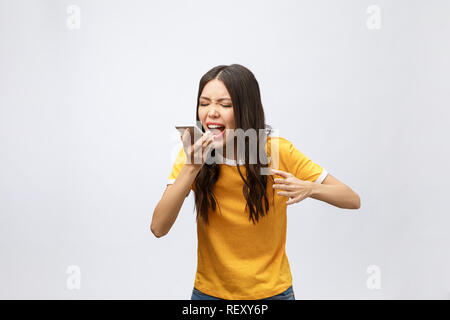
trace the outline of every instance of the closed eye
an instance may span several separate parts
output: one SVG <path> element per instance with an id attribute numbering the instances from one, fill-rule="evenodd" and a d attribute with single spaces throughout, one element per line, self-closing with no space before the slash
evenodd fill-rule
<path id="1" fill-rule="evenodd" d="M 222 105 L 222 106 L 227 108 L 232 107 L 232 105 Z M 200 104 L 200 106 L 207 106 L 210 104 Z"/>

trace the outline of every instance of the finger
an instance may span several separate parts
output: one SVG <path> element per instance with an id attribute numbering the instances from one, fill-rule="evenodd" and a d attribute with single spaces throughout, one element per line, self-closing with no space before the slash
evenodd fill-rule
<path id="1" fill-rule="evenodd" d="M 207 158 L 213 145 L 212 143 L 205 145 L 207 143 L 203 143 L 205 144 L 199 146 L 193 151 L 194 159 L 195 162 L 201 161 L 203 164 Z"/>
<path id="2" fill-rule="evenodd" d="M 209 155 L 211 150 L 212 149 L 214 145 L 211 143 L 206 142 L 202 145 L 202 149 L 201 149 L 196 152 L 201 152 L 201 155 L 196 153 L 197 156 L 201 156 L 202 162 L 202 163 L 206 163 L 205 162 Z M 209 139 L 208 141 L 210 141 Z"/>
<path id="3" fill-rule="evenodd" d="M 290 176 L 290 174 L 291 173 L 280 170 L 276 169 L 271 169 L 271 170 L 275 175 L 279 175 L 284 177 L 286 178 Z"/>
<path id="4" fill-rule="evenodd" d="M 208 136 L 205 140 L 202 145 L 203 148 L 205 148 L 209 146 L 212 146 L 213 144 L 214 137 L 215 136 L 211 135 L 209 136 Z"/>
<path id="5" fill-rule="evenodd" d="M 280 184 L 286 184 L 289 182 L 285 179 L 279 178 L 274 178 L 274 182 Z"/>
<path id="6" fill-rule="evenodd" d="M 184 138 L 188 136 L 189 135 L 190 135 L 189 129 L 186 128 L 184 132 L 183 133 L 182 137 Z"/>
<path id="7" fill-rule="evenodd" d="M 203 141 L 199 141 L 199 142 L 194 148 L 195 151 L 194 152 L 198 151 L 199 152 L 204 150 L 206 146 L 210 145 L 213 140 L 213 138 L 212 134 L 208 134 L 203 137 L 202 138 Z"/>
<path id="8" fill-rule="evenodd" d="M 286 184 L 275 184 L 274 183 L 273 188 L 279 190 L 284 190 L 291 191 L 297 189 L 295 188 L 297 187 Z"/>
<path id="9" fill-rule="evenodd" d="M 182 136 L 181 137 L 182 141 L 184 146 L 187 147 L 191 145 L 191 141 L 189 137 L 190 136 L 189 129 L 185 129 L 185 131 L 184 131 Z"/>
<path id="10" fill-rule="evenodd" d="M 190 152 L 191 143 L 190 142 L 184 135 L 182 138 L 182 141 L 183 147 L 186 152 Z"/>
<path id="11" fill-rule="evenodd" d="M 305 199 L 306 198 L 298 197 L 296 198 L 290 199 L 285 203 L 288 205 L 292 204 L 297 203 Z"/>
<path id="12" fill-rule="evenodd" d="M 196 141 L 193 146 L 193 150 L 194 152 L 200 150 L 201 150 L 204 145 L 204 143 L 209 140 L 213 132 L 209 131 L 205 133 L 204 133 L 201 138 Z"/>
<path id="13" fill-rule="evenodd" d="M 205 132 L 202 136 L 202 144 L 212 139 L 213 135 L 213 132 L 209 130 Z"/>
<path id="14" fill-rule="evenodd" d="M 203 156 L 203 160 L 205 161 L 210 152 L 210 151 L 213 147 L 213 144 L 209 144 L 209 145 L 205 147 Z"/>
<path id="15" fill-rule="evenodd" d="M 207 145 L 211 143 L 213 140 L 214 142 L 214 136 L 211 132 L 207 137 L 206 135 L 203 145 Z"/>
<path id="16" fill-rule="evenodd" d="M 296 193 L 294 192 L 282 191 L 278 191 L 277 194 L 281 196 L 291 197 L 295 197 L 296 195 Z"/>

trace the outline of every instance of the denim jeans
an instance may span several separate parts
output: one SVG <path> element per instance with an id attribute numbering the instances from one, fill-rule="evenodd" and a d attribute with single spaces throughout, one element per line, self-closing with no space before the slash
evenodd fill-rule
<path id="1" fill-rule="evenodd" d="M 292 285 L 288 289 L 281 293 L 267 298 L 261 299 L 262 300 L 295 300 L 295 298 Z M 208 295 L 200 291 L 194 287 L 191 298 L 191 300 L 225 300 L 219 298 Z"/>

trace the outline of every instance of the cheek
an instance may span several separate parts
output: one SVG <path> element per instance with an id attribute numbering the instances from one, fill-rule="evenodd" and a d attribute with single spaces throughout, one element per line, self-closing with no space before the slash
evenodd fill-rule
<path id="1" fill-rule="evenodd" d="M 201 110 L 203 109 L 198 109 L 198 115 L 199 119 L 203 119 L 205 116 L 206 115 L 204 111 Z"/>
<path id="2" fill-rule="evenodd" d="M 229 126 L 234 128 L 235 126 L 234 115 L 234 111 L 232 110 L 226 114 L 226 120 L 229 125 Z"/>

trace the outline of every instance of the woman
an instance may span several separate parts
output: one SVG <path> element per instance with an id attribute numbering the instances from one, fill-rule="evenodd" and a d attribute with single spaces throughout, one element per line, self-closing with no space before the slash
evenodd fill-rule
<path id="1" fill-rule="evenodd" d="M 294 300 L 291 272 L 285 250 L 286 232 L 286 206 L 309 197 L 320 200 L 341 208 L 357 209 L 361 206 L 359 196 L 348 187 L 329 174 L 326 170 L 306 157 L 287 139 L 273 136 L 269 131 L 267 135 L 256 135 L 256 148 L 258 156 L 251 161 L 251 139 L 245 139 L 244 156 L 239 151 L 236 132 L 240 129 L 245 132 L 267 130 L 258 83 L 251 71 L 240 65 L 234 64 L 229 66 L 221 65 L 213 68 L 202 77 L 199 84 L 196 118 L 205 134 L 192 145 L 188 130 L 182 136 L 183 145 L 174 164 L 167 187 L 153 214 L 151 229 L 156 237 L 164 236 L 171 228 L 187 195 L 193 190 L 197 212 L 198 257 L 196 277 L 191 299 L 235 299 L 244 300 L 269 299 Z M 200 161 L 193 161 L 193 154 L 202 150 Z M 262 145 L 265 151 L 260 153 Z"/>

